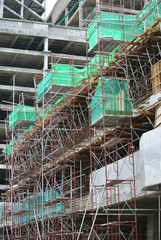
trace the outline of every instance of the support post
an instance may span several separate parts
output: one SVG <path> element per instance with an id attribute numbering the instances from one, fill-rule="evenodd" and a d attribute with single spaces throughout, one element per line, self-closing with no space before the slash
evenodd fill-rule
<path id="1" fill-rule="evenodd" d="M 44 15 L 44 20 L 46 20 L 47 14 L 46 10 L 47 6 L 47 4 L 46 0 L 44 0 L 44 6 L 45 10 Z"/>
<path id="2" fill-rule="evenodd" d="M 160 230 L 161 224 L 160 225 L 161 216 L 161 203 L 160 194 L 158 197 L 158 240 L 161 240 L 161 228 Z"/>
<path id="3" fill-rule="evenodd" d="M 82 161 L 80 161 L 80 212 L 82 208 L 83 207 L 82 196 Z"/>
<path id="4" fill-rule="evenodd" d="M 0 18 L 3 18 L 4 4 L 4 0 L 0 0 Z"/>
<path id="5" fill-rule="evenodd" d="M 96 11 L 100 11 L 101 7 L 101 0 L 96 0 Z"/>
<path id="6" fill-rule="evenodd" d="M 65 26 L 67 26 L 69 19 L 68 15 L 65 19 Z M 67 15 L 69 11 L 67 6 L 65 9 L 65 17 Z"/>
<path id="7" fill-rule="evenodd" d="M 48 38 L 45 38 L 44 43 L 44 60 L 43 75 L 45 76 L 47 72 L 48 68 L 48 53 L 49 55 L 48 49 L 49 41 L 48 43 Z"/>
<path id="8" fill-rule="evenodd" d="M 21 0 L 21 5 L 22 3 L 21 8 L 20 14 L 23 19 L 24 17 L 24 0 Z"/>
<path id="9" fill-rule="evenodd" d="M 154 216 L 152 215 L 148 216 L 147 217 L 147 240 L 155 239 L 154 238 Z"/>
<path id="10" fill-rule="evenodd" d="M 81 28 L 83 25 L 83 14 L 82 1 L 80 1 L 79 6 L 79 27 Z"/>

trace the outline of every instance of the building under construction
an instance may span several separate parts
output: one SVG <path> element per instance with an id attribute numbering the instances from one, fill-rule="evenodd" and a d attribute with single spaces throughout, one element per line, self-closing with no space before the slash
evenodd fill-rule
<path id="1" fill-rule="evenodd" d="M 0 110 L 2 125 L 6 129 L 1 131 L 1 170 L 0 239 L 12 240 L 16 239 L 69 240 L 161 240 L 161 208 L 160 204 L 161 186 L 161 152 L 160 148 L 161 134 L 161 0 L 140 1 L 106 0 L 102 1 L 90 0 L 58 0 L 48 18 L 44 18 L 45 0 L 12 1 L 0 0 L 0 50 L 1 56 L 0 65 L 0 89 L 2 93 L 0 97 Z"/>

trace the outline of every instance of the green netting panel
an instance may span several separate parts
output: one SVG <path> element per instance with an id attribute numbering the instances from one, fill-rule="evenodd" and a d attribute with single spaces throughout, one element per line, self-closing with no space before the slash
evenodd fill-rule
<path id="1" fill-rule="evenodd" d="M 118 49 L 118 47 L 117 47 L 113 50 L 111 55 L 95 55 L 91 60 L 88 65 L 88 69 L 89 75 L 97 75 L 99 72 L 100 67 L 106 68 L 107 66 L 108 68 L 109 63 L 111 63 L 114 59 L 114 55 L 113 53 L 117 51 Z"/>
<path id="2" fill-rule="evenodd" d="M 46 218 L 50 216 L 53 216 L 57 214 L 61 214 L 65 212 L 65 209 L 64 204 L 56 200 L 56 198 L 57 200 L 60 196 L 57 191 L 51 190 L 44 192 L 44 195 L 40 194 L 39 193 L 36 197 L 36 201 L 35 203 L 35 198 L 34 196 L 22 201 L 19 203 L 13 204 L 13 211 L 15 214 L 15 216 L 13 220 L 13 225 L 16 226 L 20 224 L 26 224 L 31 222 L 35 220 L 35 214 L 38 221 L 42 219 L 43 217 Z M 18 212 L 22 212 L 21 217 L 18 217 Z M 43 206 L 42 205 L 42 201 L 44 202 L 44 206 Z M 43 207 L 44 207 L 44 209 L 42 208 Z"/>
<path id="3" fill-rule="evenodd" d="M 104 78 L 102 80 L 100 79 L 96 90 L 90 105 L 91 113 L 91 123 L 92 125 L 100 120 L 103 116 L 103 112 L 104 110 L 104 115 L 111 116 L 130 116 L 130 110 L 132 115 L 133 113 L 133 106 L 131 100 L 129 99 L 128 88 L 128 81 L 124 79 Z M 103 100 L 103 104 L 102 106 L 102 102 Z M 129 103 L 130 100 L 130 105 Z"/>
<path id="4" fill-rule="evenodd" d="M 47 93 L 51 86 L 52 85 L 58 86 L 73 87 L 80 85 L 83 79 L 87 78 L 87 72 L 85 68 L 81 69 L 79 69 L 70 65 L 55 64 L 52 69 L 38 85 L 37 90 L 37 101 L 38 101 L 42 98 L 43 94 Z"/>
<path id="5" fill-rule="evenodd" d="M 161 1 L 153 0 L 152 0 L 147 4 L 146 4 L 142 11 L 137 15 L 139 16 L 137 16 L 139 20 L 138 31 L 139 34 L 143 33 L 145 31 L 145 27 L 148 26 L 150 26 L 156 22 L 156 18 L 159 17 L 160 19 L 161 15 Z"/>
<path id="6" fill-rule="evenodd" d="M 8 146 L 3 149 L 3 152 L 5 156 L 6 158 L 6 156 L 11 154 L 13 146 L 15 145 L 15 140 L 11 141 L 8 145 Z"/>
<path id="7" fill-rule="evenodd" d="M 109 63 L 113 60 L 113 55 L 107 56 L 100 55 L 102 56 L 95 55 L 91 60 L 88 65 L 88 70 L 87 72 L 87 67 L 86 65 L 83 69 L 79 69 L 70 65 L 63 65 L 59 64 L 53 65 L 53 68 L 38 85 L 37 90 L 37 101 L 38 101 L 42 98 L 43 94 L 46 94 L 51 87 L 51 85 L 66 87 L 66 92 L 68 89 L 68 87 L 74 87 L 78 86 L 83 82 L 81 81 L 88 78 L 88 74 L 92 76 L 92 75 L 96 75 L 98 74 L 98 70 L 100 67 L 100 63 L 102 67 L 107 67 Z M 63 100 L 63 96 L 54 104 L 55 105 L 56 105 Z M 111 52 L 115 52 L 118 48 L 116 48 Z M 54 86 L 53 89 L 54 91 Z"/>
<path id="8" fill-rule="evenodd" d="M 34 121 L 35 119 L 35 109 L 34 107 L 26 106 L 17 106 L 15 110 L 9 115 L 9 126 L 10 130 L 13 126 L 15 126 L 21 121 Z"/>
<path id="9" fill-rule="evenodd" d="M 137 16 L 133 15 L 123 15 L 123 21 L 122 19 L 122 15 L 113 13 L 100 12 L 98 16 L 93 19 L 87 30 L 87 34 L 89 42 L 89 50 L 93 48 L 98 42 L 98 35 L 99 33 L 99 38 L 105 38 L 109 37 L 111 39 L 119 41 L 124 41 L 124 35 L 123 33 L 122 22 L 124 25 L 125 41 L 130 41 L 134 38 L 134 34 L 138 33 L 137 32 L 137 22 L 138 24 Z M 97 28 L 97 21 L 99 22 L 99 26 Z"/>
<path id="10" fill-rule="evenodd" d="M 3 213 L 5 209 L 4 206 L 5 206 L 4 203 L 1 203 L 0 208 L 0 224 L 3 224 L 3 220 L 4 222 L 3 217 Z"/>
<path id="11" fill-rule="evenodd" d="M 22 133 L 18 133 L 17 136 L 17 140 L 13 139 L 14 140 L 10 142 L 7 147 L 4 148 L 3 152 L 5 156 L 6 158 L 6 156 L 11 154 L 12 150 L 12 149 L 17 143 L 21 143 L 23 139 L 23 134 Z"/>
<path id="12" fill-rule="evenodd" d="M 23 134 L 21 133 L 17 133 L 17 143 L 21 143 L 23 139 Z"/>

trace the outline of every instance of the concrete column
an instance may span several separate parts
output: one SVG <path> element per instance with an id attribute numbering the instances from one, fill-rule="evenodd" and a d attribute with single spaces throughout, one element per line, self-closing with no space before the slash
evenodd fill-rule
<path id="1" fill-rule="evenodd" d="M 154 239 L 154 235 L 153 222 L 153 218 L 155 217 L 151 216 L 147 216 L 147 240 L 151 240 Z"/>
<path id="2" fill-rule="evenodd" d="M 158 199 L 158 240 L 160 240 L 161 238 L 161 211 L 160 213 L 161 209 L 161 198 L 159 194 Z"/>
<path id="3" fill-rule="evenodd" d="M 96 0 L 96 11 L 100 11 L 101 6 L 100 2 L 101 4 L 101 0 Z"/>
<path id="4" fill-rule="evenodd" d="M 46 8 L 47 4 L 46 0 L 44 0 L 44 5 L 45 9 L 44 16 L 44 20 L 46 20 L 47 14 L 46 10 L 47 6 Z"/>
<path id="5" fill-rule="evenodd" d="M 21 6 L 20 14 L 23 19 L 24 17 L 24 6 L 22 5 Z M 21 0 L 21 4 L 23 4 L 24 4 L 24 0 Z"/>
<path id="6" fill-rule="evenodd" d="M 49 52 L 48 49 L 49 45 L 48 38 L 45 38 L 44 43 L 44 52 L 43 50 L 44 54 L 44 60 L 43 75 L 45 76 L 47 72 L 48 68 L 48 56 Z"/>
<path id="7" fill-rule="evenodd" d="M 67 26 L 69 19 L 68 15 L 65 19 L 65 26 Z M 69 11 L 68 8 L 69 7 L 65 8 L 65 17 L 67 15 Z"/>
<path id="8" fill-rule="evenodd" d="M 0 18 L 3 18 L 4 4 L 4 0 L 0 0 Z"/>
<path id="9" fill-rule="evenodd" d="M 149 215 L 151 216 L 147 216 L 147 240 L 153 240 L 151 239 L 156 240 L 158 240 L 158 229 L 157 225 L 158 221 L 157 220 L 157 216 L 155 215 Z"/>
<path id="10" fill-rule="evenodd" d="M 82 1 L 79 3 L 79 27 L 81 28 L 83 25 L 83 14 Z"/>

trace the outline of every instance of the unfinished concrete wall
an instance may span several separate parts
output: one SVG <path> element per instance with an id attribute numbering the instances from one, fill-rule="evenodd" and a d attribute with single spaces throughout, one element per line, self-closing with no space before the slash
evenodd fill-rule
<path id="1" fill-rule="evenodd" d="M 140 159 L 143 165 L 144 169 L 144 181 L 145 181 L 143 189 L 147 189 L 148 188 L 156 185 L 161 184 L 161 173 L 160 175 L 161 167 L 161 128 L 157 128 L 144 134 L 143 135 L 140 141 Z"/>
<path id="2" fill-rule="evenodd" d="M 140 141 L 140 150 L 134 153 L 135 170 L 136 190 L 136 197 L 139 198 L 154 193 L 151 191 L 147 191 L 150 187 L 161 184 L 161 146 L 161 128 L 158 128 L 143 134 Z M 132 178 L 132 169 L 131 165 L 129 161 L 129 157 L 126 157 L 118 161 L 118 167 L 119 179 L 123 179 L 127 180 Z M 102 186 L 106 183 L 105 171 L 105 167 L 103 167 L 93 172 L 92 176 L 89 177 L 93 179 L 93 185 Z M 120 197 L 120 201 L 130 200 L 130 193 L 129 184 L 120 184 L 120 192 L 119 190 Z M 118 179 L 116 171 L 116 164 L 111 164 L 107 166 L 107 180 L 113 179 Z M 96 198 L 97 202 L 100 200 L 102 192 L 102 188 L 94 191 Z M 101 202 L 105 202 L 106 195 L 105 192 Z M 114 193 L 111 197 L 113 203 L 115 202 L 115 198 Z M 90 188 L 93 187 L 91 183 Z M 110 191 L 109 194 L 110 197 Z"/>

